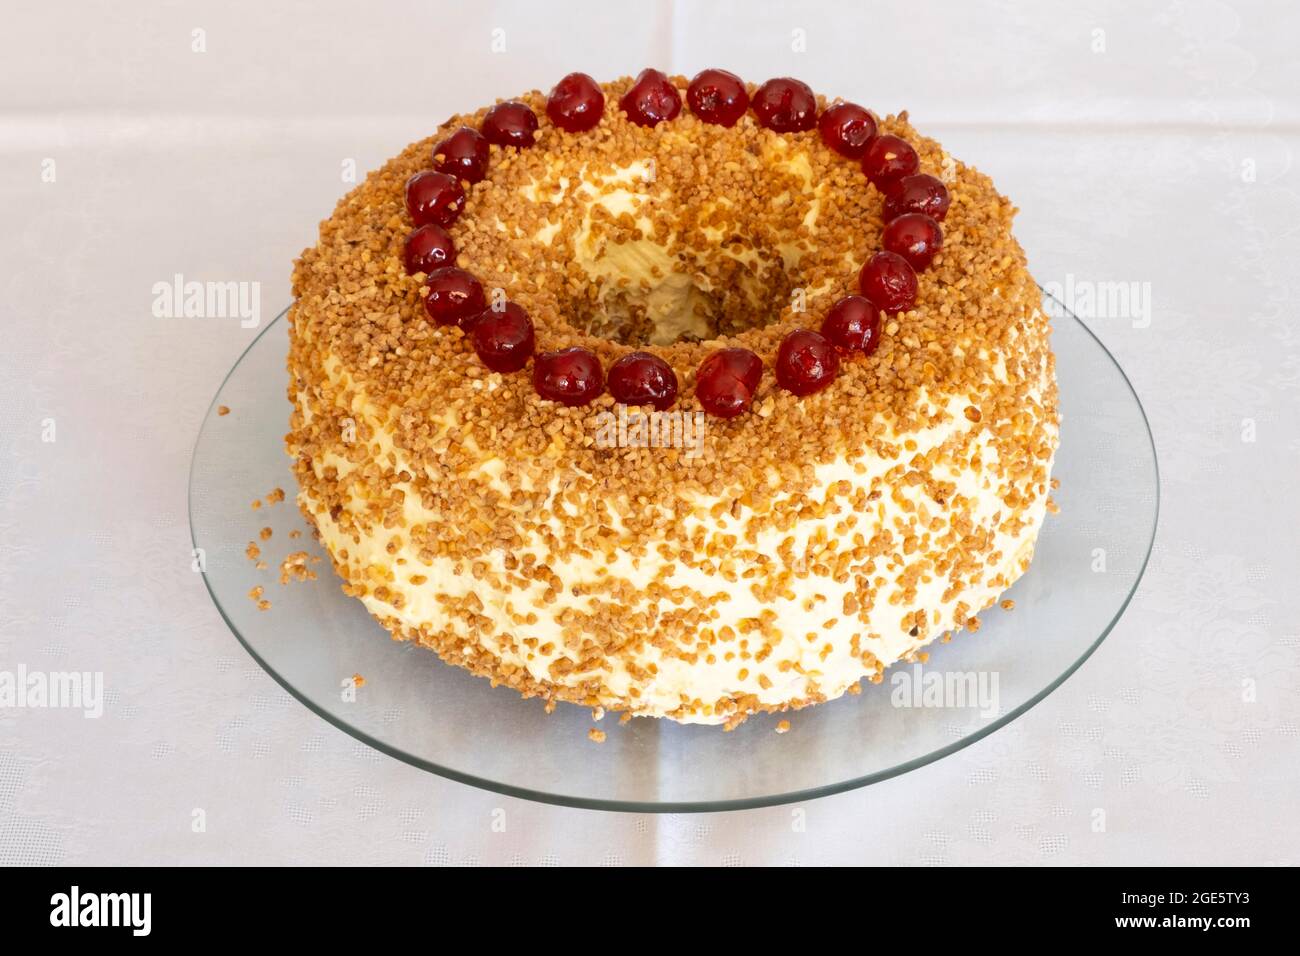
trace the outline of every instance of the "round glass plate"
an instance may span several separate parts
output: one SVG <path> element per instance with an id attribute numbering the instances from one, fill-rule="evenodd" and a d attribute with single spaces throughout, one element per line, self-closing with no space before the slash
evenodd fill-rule
<path id="1" fill-rule="evenodd" d="M 503 793 L 554 803 L 605 809 L 683 811 L 761 806 L 837 793 L 897 775 L 958 750 L 1015 719 L 1063 682 L 1099 645 L 1129 603 L 1150 555 L 1158 513 L 1158 472 L 1145 413 L 1120 367 L 1083 324 L 1049 296 L 1044 304 L 1053 316 L 1063 425 L 1056 466 L 1058 515 L 1047 518 L 1031 568 L 1009 592 L 1015 611 L 988 610 L 981 629 L 932 646 L 928 664 L 891 667 L 881 685 L 863 684 L 861 693 L 791 714 L 758 716 L 732 731 L 642 718 L 621 726 L 613 715 L 595 725 L 608 733 L 603 745 L 589 741 L 590 710 L 562 703 L 548 716 L 541 704 L 443 663 L 427 649 L 393 641 L 356 600 L 347 597 L 292 501 L 296 486 L 283 445 L 290 409 L 286 399 L 287 322 L 282 314 L 251 344 L 219 389 L 197 439 L 190 479 L 190 518 L 195 547 L 203 550 L 204 580 L 220 612 L 245 648 L 281 685 L 322 717 L 375 748 L 434 773 Z M 281 559 L 298 549 L 320 556 L 316 580 L 279 583 Z M 253 510 L 249 505 L 279 486 L 287 499 Z M 263 612 L 248 593 L 260 584 L 272 606 Z M 245 553 L 256 542 L 268 567 L 259 571 Z M 785 735 L 773 732 L 782 716 L 793 725 Z M 348 686 L 355 673 L 365 678 L 353 694 Z M 274 534 L 263 542 L 258 530 L 270 526 Z"/>

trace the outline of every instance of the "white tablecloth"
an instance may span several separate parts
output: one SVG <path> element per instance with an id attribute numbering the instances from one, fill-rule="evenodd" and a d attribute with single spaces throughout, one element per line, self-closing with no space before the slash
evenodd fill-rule
<path id="1" fill-rule="evenodd" d="M 1300 63 L 1292 51 L 1300 16 L 1292 3 L 949 3 L 594 3 L 362 4 L 332 0 L 302 6 L 239 3 L 24 5 L 7 10 L 0 51 L 0 668 L 103 671 L 106 713 L 96 721 L 67 710 L 0 709 L 0 863 L 288 862 L 483 863 L 1285 863 L 1300 859 L 1300 677 L 1300 504 L 1299 181 Z M 1135 282 L 1152 296 L 1149 321 L 1136 314 L 1090 321 L 1130 375 L 1152 421 L 1163 472 L 1162 524 L 1151 566 L 1127 615 L 1093 658 L 1046 701 L 1003 730 L 943 761 L 870 788 L 802 805 L 726 814 L 663 816 L 590 812 L 526 803 L 440 779 L 369 750 L 294 702 L 237 646 L 192 570 L 186 510 L 187 466 L 201 416 L 223 376 L 255 333 L 231 319 L 155 319 L 152 286 L 173 277 L 261 282 L 264 322 L 289 301 L 289 265 L 342 194 L 345 161 L 365 172 L 457 110 L 551 82 L 574 68 L 608 78 L 652 64 L 687 73 L 718 64 L 755 80 L 787 73 L 886 113 L 907 108 L 918 126 L 988 173 L 1021 209 L 1017 232 L 1042 283 Z"/>

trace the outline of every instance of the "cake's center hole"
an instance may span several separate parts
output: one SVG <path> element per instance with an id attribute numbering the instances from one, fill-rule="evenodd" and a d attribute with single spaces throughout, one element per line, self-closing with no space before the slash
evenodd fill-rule
<path id="1" fill-rule="evenodd" d="M 508 216 L 498 209 L 496 230 L 482 230 L 480 241 L 509 249 L 501 261 L 530 272 L 533 287 L 576 328 L 626 345 L 665 345 L 683 341 L 706 341 L 771 324 L 795 305 L 813 263 L 822 192 L 807 153 L 780 140 L 745 136 L 744 131 L 700 127 L 688 141 L 653 131 L 641 136 L 647 152 L 614 160 L 595 150 L 591 163 L 576 170 L 562 158 L 526 153 L 523 161 L 538 165 L 515 172 L 524 185 L 502 188 L 502 195 L 531 199 L 532 208 Z"/>
<path id="2" fill-rule="evenodd" d="M 628 345 L 664 345 L 682 341 L 705 341 L 775 322 L 791 305 L 798 279 L 787 268 L 786 254 L 776 244 L 734 235 L 720 241 L 695 244 L 678 238 L 664 243 L 648 237 L 599 244 L 593 256 L 579 258 L 595 289 L 572 302 L 571 321 L 588 332 Z"/>

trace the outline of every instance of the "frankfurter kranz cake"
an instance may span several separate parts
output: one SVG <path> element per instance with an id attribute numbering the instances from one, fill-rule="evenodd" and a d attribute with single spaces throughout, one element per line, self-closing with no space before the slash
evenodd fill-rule
<path id="1" fill-rule="evenodd" d="M 756 712 L 790 710 L 839 697 L 977 620 L 1028 567 L 1047 506 L 1059 417 L 1048 321 L 1011 229 L 1014 207 L 981 175 L 914 130 L 905 113 L 881 118 L 857 104 L 822 99 L 795 78 L 750 85 L 724 70 L 706 70 L 691 80 L 648 70 L 607 84 L 574 72 L 553 87 L 452 118 L 427 139 L 409 146 L 344 198 L 296 265 L 288 368 L 298 500 L 345 585 L 397 639 L 414 641 L 473 673 L 546 701 L 731 728 Z"/>

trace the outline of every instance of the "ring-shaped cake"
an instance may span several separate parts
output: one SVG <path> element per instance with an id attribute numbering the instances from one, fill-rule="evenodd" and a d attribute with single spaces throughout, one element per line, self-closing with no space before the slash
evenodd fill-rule
<path id="1" fill-rule="evenodd" d="M 927 642 L 968 627 L 1027 569 L 1049 502 L 1058 420 L 1048 321 L 1010 225 L 1015 211 L 986 178 L 913 130 L 905 114 L 880 118 L 853 103 L 829 103 L 787 77 L 751 86 L 720 69 L 689 81 L 650 70 L 604 85 L 574 73 L 554 87 L 452 119 L 372 174 L 341 201 L 295 267 L 288 367 L 293 414 L 287 444 L 300 486 L 298 500 L 345 585 L 395 637 L 431 647 L 445 660 L 531 696 L 639 715 L 733 727 L 753 712 L 789 710 L 854 692 L 894 662 L 922 658 Z"/>

